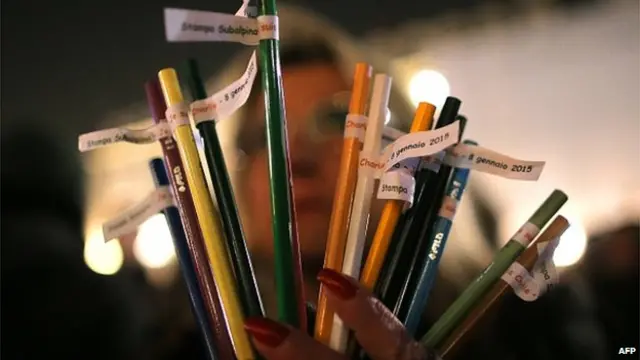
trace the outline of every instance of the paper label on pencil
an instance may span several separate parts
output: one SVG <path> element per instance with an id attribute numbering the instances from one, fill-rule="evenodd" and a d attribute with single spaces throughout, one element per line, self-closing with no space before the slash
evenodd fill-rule
<path id="1" fill-rule="evenodd" d="M 378 199 L 393 200 L 400 200 L 406 202 L 409 208 L 412 205 L 415 191 L 415 180 L 411 174 L 403 170 L 397 170 L 384 173 L 384 174 L 380 180 L 380 184 L 378 188 L 377 197 Z"/>
<path id="2" fill-rule="evenodd" d="M 189 116 L 189 110 L 187 106 L 183 103 L 179 103 L 168 107 L 165 113 L 167 120 L 172 132 L 175 132 L 176 128 L 183 125 L 190 125 Z"/>
<path id="3" fill-rule="evenodd" d="M 541 293 L 547 292 L 559 283 L 559 276 L 555 265 L 553 261 L 553 256 L 560 240 L 559 237 L 551 241 L 537 244 L 536 245 L 538 252 L 538 260 L 533 269 L 532 274 L 535 279 L 541 286 Z"/>
<path id="4" fill-rule="evenodd" d="M 380 154 L 374 153 L 367 151 L 360 151 L 359 159 L 359 163 L 358 176 L 363 176 L 372 177 L 376 179 L 379 179 L 382 173 L 382 170 L 384 166 L 384 163 L 380 161 Z"/>
<path id="5" fill-rule="evenodd" d="M 512 240 L 516 241 L 526 247 L 530 244 L 533 239 L 539 234 L 540 230 L 537 226 L 528 222 L 522 226 L 512 238 Z"/>
<path id="6" fill-rule="evenodd" d="M 511 286 L 518 297 L 525 301 L 535 301 L 540 296 L 541 290 L 540 286 L 527 270 L 527 269 L 518 262 L 514 262 L 502 276 L 501 279 Z"/>
<path id="7" fill-rule="evenodd" d="M 355 114 L 348 114 L 346 118 L 345 125 L 344 138 L 357 138 L 360 142 L 364 141 L 365 132 L 367 123 L 367 117 L 363 115 Z"/>
<path id="8" fill-rule="evenodd" d="M 408 158 L 418 158 L 434 154 L 444 150 L 450 146 L 456 144 L 459 138 L 459 120 L 455 122 L 439 129 L 428 131 L 410 133 L 401 137 L 386 148 L 383 158 L 386 162 L 384 170 L 391 168 L 394 165 Z"/>
<path id="9" fill-rule="evenodd" d="M 259 37 L 262 40 L 266 40 L 270 39 L 279 40 L 279 24 L 277 16 L 269 15 L 265 15 L 257 17 Z"/>
<path id="10" fill-rule="evenodd" d="M 133 232 L 145 221 L 150 217 L 158 213 L 164 209 L 175 204 L 170 188 L 167 186 L 159 187 L 150 194 L 142 201 L 133 207 L 125 211 L 117 217 L 103 224 L 103 232 L 105 241 L 120 237 Z"/>
<path id="11" fill-rule="evenodd" d="M 257 58 L 255 50 L 252 54 L 245 72 L 237 79 L 220 91 L 205 99 L 193 102 L 190 106 L 190 112 L 193 118 L 194 123 L 198 124 L 202 122 L 215 120 L 216 122 L 229 117 L 245 104 L 249 97 L 254 83 L 257 71 Z"/>
<path id="12" fill-rule="evenodd" d="M 169 8 L 164 8 L 165 24 L 165 31 L 167 40 L 171 42 L 196 42 L 200 41 L 223 42 L 232 42 L 241 43 L 247 45 L 258 45 L 260 38 L 260 33 L 257 19 L 214 12 Z M 275 31 L 277 34 L 277 27 Z"/>
<path id="13" fill-rule="evenodd" d="M 135 144 L 148 144 L 156 142 L 162 138 L 170 136 L 170 129 L 166 122 L 161 122 L 146 129 L 135 130 L 122 128 L 115 128 L 96 131 L 79 136 L 78 147 L 81 152 L 85 152 L 120 142 L 125 142 Z"/>
<path id="14" fill-rule="evenodd" d="M 540 176 L 545 164 L 543 161 L 530 161 L 520 160 L 503 155 L 491 150 L 477 146 L 462 144 L 458 144 L 449 150 L 443 161 L 444 163 L 454 167 L 471 169 L 477 171 L 488 173 L 510 179 L 530 181 L 536 181 Z"/>

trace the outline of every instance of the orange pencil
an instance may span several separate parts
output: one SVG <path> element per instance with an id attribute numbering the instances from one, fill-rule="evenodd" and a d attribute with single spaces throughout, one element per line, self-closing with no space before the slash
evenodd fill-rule
<path id="1" fill-rule="evenodd" d="M 359 154 L 362 144 L 366 118 L 364 118 L 365 108 L 368 96 L 372 69 L 367 63 L 357 63 L 355 69 L 354 80 L 349 108 L 349 114 L 345 123 L 345 134 L 340 165 L 329 228 L 326 247 L 324 267 L 338 271 L 341 271 L 348 228 L 350 208 L 357 176 Z M 333 320 L 334 312 L 327 307 L 326 298 L 321 285 L 319 294 L 315 327 L 315 338 L 325 344 L 329 344 Z"/>
<path id="2" fill-rule="evenodd" d="M 373 289 L 381 270 L 385 256 L 388 250 L 393 232 L 403 209 L 404 205 L 404 201 L 398 200 L 387 200 L 383 208 L 380 220 L 373 239 L 372 246 L 370 250 L 361 276 L 360 281 L 366 288 Z M 425 102 L 421 102 L 416 111 L 410 132 L 426 131 L 430 128 L 435 111 L 435 106 Z"/>

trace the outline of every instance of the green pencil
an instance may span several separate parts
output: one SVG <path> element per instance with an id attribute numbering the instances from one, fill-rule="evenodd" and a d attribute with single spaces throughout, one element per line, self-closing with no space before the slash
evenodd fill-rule
<path id="1" fill-rule="evenodd" d="M 204 141 L 204 151 L 217 202 L 221 216 L 222 223 L 232 266 L 238 287 L 239 295 L 245 317 L 259 317 L 264 316 L 264 310 L 247 246 L 234 195 L 216 129 L 215 118 L 210 121 L 201 122 L 196 125 Z M 206 99 L 207 95 L 205 87 L 200 75 L 197 62 L 193 59 L 189 59 L 186 66 L 188 88 L 194 101 Z"/>
<path id="2" fill-rule="evenodd" d="M 421 341 L 424 345 L 430 348 L 437 348 L 440 343 L 464 318 L 467 312 L 472 309 L 475 305 L 500 278 L 508 268 L 526 248 L 529 243 L 534 239 L 541 230 L 564 204 L 568 198 L 561 190 L 554 190 L 552 193 L 520 229 L 495 256 L 493 262 L 483 271 L 481 275 L 472 282 L 430 329 Z"/>
<path id="3" fill-rule="evenodd" d="M 264 92 L 266 133 L 268 152 L 268 165 L 270 181 L 270 190 L 272 225 L 274 238 L 275 268 L 278 315 L 279 320 L 296 327 L 305 328 L 306 310 L 302 292 L 301 266 L 293 203 L 292 183 L 284 106 L 284 93 L 281 87 L 281 75 L 279 51 L 279 42 L 276 35 L 261 39 L 259 45 L 259 61 Z M 258 16 L 259 31 L 271 30 L 277 35 L 278 23 L 267 24 L 268 20 L 273 20 L 277 15 L 276 0 L 263 0 L 259 1 Z"/>

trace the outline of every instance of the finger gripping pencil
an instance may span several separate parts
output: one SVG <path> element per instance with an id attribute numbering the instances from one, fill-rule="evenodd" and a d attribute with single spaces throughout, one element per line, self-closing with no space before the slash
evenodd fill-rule
<path id="1" fill-rule="evenodd" d="M 182 221 L 187 241 L 201 290 L 213 329 L 216 351 L 221 359 L 233 358 L 234 354 L 233 348 L 226 324 L 217 288 L 208 261 L 204 241 L 196 213 L 188 180 L 184 176 L 185 172 L 177 145 L 171 135 L 160 140 L 166 166 L 170 171 L 172 189 Z M 153 121 L 157 124 L 166 124 L 165 114 L 166 106 L 158 79 L 145 83 L 146 95 Z"/>
<path id="2" fill-rule="evenodd" d="M 173 122 L 174 132 L 183 162 L 187 179 L 192 189 L 192 195 L 196 210 L 197 216 L 201 226 L 211 267 L 218 289 L 237 357 L 241 359 L 254 359 L 253 349 L 243 325 L 244 316 L 241 310 L 239 299 L 236 292 L 233 275 L 229 261 L 220 223 L 205 181 L 192 131 L 188 120 L 184 123 L 186 111 L 184 101 L 175 69 L 165 69 L 160 71 L 158 75 L 168 109 L 168 121 Z"/>
<path id="3" fill-rule="evenodd" d="M 437 348 L 444 339 L 459 323 L 468 312 L 500 278 L 502 275 L 540 231 L 569 198 L 561 190 L 554 190 L 551 194 L 520 229 L 495 256 L 493 261 L 462 293 L 430 329 L 421 341 L 426 347 Z"/>

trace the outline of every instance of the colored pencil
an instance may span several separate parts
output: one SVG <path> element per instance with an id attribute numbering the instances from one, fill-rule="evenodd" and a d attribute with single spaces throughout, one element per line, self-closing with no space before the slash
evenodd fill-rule
<path id="1" fill-rule="evenodd" d="M 302 282 L 301 265 L 298 237 L 295 222 L 294 194 L 289 152 L 287 137 L 287 125 L 284 107 L 284 92 L 281 86 L 281 76 L 279 46 L 279 39 L 261 39 L 259 45 L 259 59 L 265 103 L 265 114 L 271 206 L 274 242 L 276 285 L 278 312 L 279 320 L 302 329 L 306 329 L 306 305 L 304 297 L 304 286 Z M 258 8 L 258 21 L 277 16 L 276 0 L 260 0 Z"/>
<path id="2" fill-rule="evenodd" d="M 496 310 L 504 296 L 509 290 L 509 284 L 503 280 L 501 278 L 483 298 L 481 302 L 477 304 L 465 319 L 446 339 L 439 347 L 438 351 L 443 359 L 454 356 L 456 352 L 467 340 L 473 332 L 475 327 L 480 323 L 485 315 L 491 314 L 492 311 Z M 529 247 L 518 257 L 517 261 L 528 271 L 532 271 L 538 259 L 538 254 L 537 245 L 557 239 L 569 228 L 569 223 L 565 217 L 557 216 L 539 237 L 535 239 Z"/>
<path id="3" fill-rule="evenodd" d="M 204 241 L 191 195 L 190 185 L 186 177 L 180 154 L 173 137 L 169 136 L 160 140 L 165 163 L 171 174 L 171 184 L 173 192 L 182 221 L 187 243 L 198 279 L 201 292 L 206 306 L 213 331 L 216 351 L 221 359 L 231 358 L 234 354 L 232 345 L 227 328 L 216 285 L 209 266 Z M 152 80 L 145 84 L 147 100 L 154 123 L 158 124 L 166 123 L 165 113 L 166 107 L 161 88 L 158 80 Z"/>
<path id="4" fill-rule="evenodd" d="M 190 255 L 185 233 L 183 228 L 178 210 L 174 205 L 165 209 L 162 212 L 167 222 L 173 242 L 181 272 L 186 285 L 190 300 L 193 313 L 204 340 L 209 358 L 212 359 L 218 359 L 212 334 L 212 330 L 205 307 L 201 291 Z M 149 163 L 156 187 L 169 186 L 169 178 L 163 161 L 159 158 L 154 158 Z"/>
<path id="5" fill-rule="evenodd" d="M 367 288 L 373 290 L 375 284 L 378 279 L 383 262 L 390 244 L 393 233 L 402 211 L 404 205 L 404 201 L 398 200 L 387 200 L 383 208 L 381 217 L 372 242 L 371 248 L 367 257 L 362 274 L 359 281 Z M 411 133 L 415 132 L 424 131 L 430 128 L 435 110 L 435 106 L 424 102 L 420 103 L 414 117 L 410 131 Z"/>
<path id="6" fill-rule="evenodd" d="M 398 318 L 405 319 L 411 299 L 411 294 L 415 293 L 420 271 L 424 265 L 433 239 L 429 236 L 434 226 L 438 212 L 445 196 L 446 185 L 452 173 L 452 169 L 450 165 L 442 164 L 439 169 L 439 171 L 431 176 L 424 185 L 429 191 L 428 196 L 421 200 L 428 202 L 429 207 L 424 207 L 427 211 L 424 213 L 422 223 L 417 223 L 413 229 L 413 233 L 409 233 L 409 238 L 415 241 L 411 258 L 408 264 L 401 264 L 402 267 L 406 267 L 406 277 L 402 280 L 402 284 L 393 308 L 393 312 Z M 455 120 L 460 121 L 460 138 L 464 133 L 467 119 L 458 115 Z"/>
<path id="7" fill-rule="evenodd" d="M 340 165 L 329 226 L 324 263 L 323 267 L 338 271 L 342 269 L 352 200 L 357 177 L 359 153 L 362 146 L 362 140 L 356 136 L 346 136 L 350 125 L 345 119 L 345 136 L 342 149 Z M 350 115 L 364 115 L 368 97 L 371 72 L 371 67 L 365 63 L 358 63 L 355 70 L 349 110 Z M 332 321 L 335 325 L 334 312 L 328 307 L 322 284 L 319 293 L 316 320 L 316 325 L 318 329 L 318 340 L 326 343 L 332 331 Z M 338 326 L 342 323 L 338 320 Z"/>
<path id="8" fill-rule="evenodd" d="M 205 242 L 210 264 L 218 289 L 237 357 L 241 359 L 254 359 L 252 347 L 243 325 L 244 316 L 242 312 L 239 299 L 236 292 L 234 280 L 219 219 L 205 181 L 193 135 L 188 119 L 188 111 L 186 107 L 175 69 L 162 69 L 158 75 L 168 109 L 173 112 L 173 118 L 168 117 L 169 124 L 173 123 L 175 127 L 174 132 L 185 170 L 188 181 L 191 186 L 193 199 Z"/>
<path id="9" fill-rule="evenodd" d="M 209 172 L 221 217 L 232 265 L 241 302 L 245 315 L 249 317 L 264 316 L 264 310 L 257 284 L 243 229 L 238 212 L 236 202 L 216 128 L 215 118 L 210 121 L 200 122 L 196 126 L 204 142 L 204 152 Z M 193 101 L 207 99 L 207 93 L 200 75 L 197 62 L 193 59 L 189 59 L 187 63 L 186 80 Z"/>
<path id="10" fill-rule="evenodd" d="M 493 262 L 473 281 L 444 313 L 421 340 L 424 345 L 431 348 L 437 348 L 444 339 L 460 322 L 472 307 L 476 305 L 492 286 L 499 280 L 502 275 L 540 231 L 545 226 L 568 199 L 566 194 L 559 190 L 554 190 L 522 227 L 501 249 L 494 258 Z"/>
<path id="11" fill-rule="evenodd" d="M 409 298 L 407 311 L 400 320 L 405 324 L 405 327 L 410 334 L 414 335 L 426 306 L 431 289 L 435 281 L 439 263 L 445 248 L 446 243 L 450 233 L 458 203 L 461 199 L 467 184 L 470 170 L 463 168 L 455 168 L 453 172 L 445 193 L 445 197 L 442 202 L 432 230 L 430 231 L 429 252 L 420 270 L 416 288 Z M 475 142 L 466 140 L 464 144 L 477 145 Z"/>
<path id="12" fill-rule="evenodd" d="M 380 277 L 376 285 L 375 292 L 387 307 L 393 310 L 397 302 L 399 294 L 408 275 L 411 262 L 419 247 L 417 234 L 426 220 L 429 211 L 435 199 L 434 186 L 437 175 L 432 169 L 421 166 L 416 173 L 416 187 L 413 206 L 402 216 L 395 230 L 392 241 L 394 250 L 387 257 Z M 461 104 L 460 100 L 454 97 L 448 97 L 440 113 L 435 129 L 441 128 L 454 122 Z"/>

